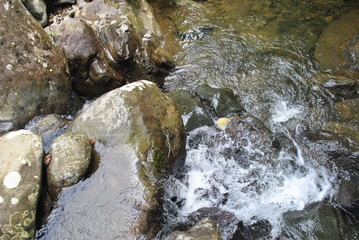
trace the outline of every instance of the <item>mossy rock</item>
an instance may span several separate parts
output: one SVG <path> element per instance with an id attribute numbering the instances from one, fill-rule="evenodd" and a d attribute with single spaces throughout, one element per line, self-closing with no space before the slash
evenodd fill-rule
<path id="1" fill-rule="evenodd" d="M 49 223 L 45 228 L 49 238 L 57 236 L 61 233 L 63 238 L 81 238 L 84 236 L 77 230 L 86 224 L 86 231 L 93 238 L 99 237 L 109 239 L 119 238 L 124 239 L 133 239 L 145 235 L 149 238 L 154 237 L 162 222 L 162 191 L 164 182 L 175 169 L 183 166 L 183 160 L 185 136 L 182 120 L 172 100 L 163 94 L 154 83 L 147 81 L 139 81 L 114 90 L 100 97 L 74 119 L 67 132 L 84 134 L 95 141 L 94 149 L 101 158 L 99 166 L 95 173 L 84 181 L 79 182 L 68 190 L 64 189 L 59 199 L 59 205 L 65 205 L 66 214 L 55 209 Z M 98 227 L 98 222 L 107 222 L 103 227 Z M 61 230 L 65 227 L 72 230 L 66 233 Z M 109 232 L 107 226 L 114 226 Z M 77 213 L 87 211 L 83 215 Z M 98 221 L 93 221 L 94 217 Z"/>

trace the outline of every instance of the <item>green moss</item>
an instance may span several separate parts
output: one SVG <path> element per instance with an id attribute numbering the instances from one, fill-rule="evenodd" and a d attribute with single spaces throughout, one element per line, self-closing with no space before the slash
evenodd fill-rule
<path id="1" fill-rule="evenodd" d="M 167 172 L 168 164 L 167 166 L 166 160 L 164 156 L 164 155 L 163 151 L 159 150 L 160 149 L 155 149 L 153 155 L 153 159 L 154 173 L 157 174 L 162 174 L 166 172 Z"/>

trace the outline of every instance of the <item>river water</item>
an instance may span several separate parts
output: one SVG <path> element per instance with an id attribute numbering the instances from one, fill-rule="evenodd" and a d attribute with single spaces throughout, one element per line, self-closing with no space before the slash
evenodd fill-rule
<path id="1" fill-rule="evenodd" d="M 273 227 L 268 237 L 273 238 L 280 236 L 283 226 L 283 214 L 288 211 L 301 210 L 308 204 L 325 200 L 329 202 L 337 187 L 335 182 L 336 170 L 326 168 L 308 151 L 304 151 L 308 147 L 301 141 L 303 132 L 320 129 L 330 117 L 330 107 L 323 98 L 315 98 L 310 85 L 310 79 L 321 71 L 313 56 L 315 45 L 324 27 L 347 12 L 349 7 L 340 1 L 295 1 L 287 0 L 277 1 L 211 0 L 203 2 L 181 1 L 175 8 L 170 4 L 162 9 L 162 14 L 166 16 L 170 30 L 177 33 L 181 40 L 182 51 L 176 55 L 176 68 L 166 80 L 165 90 L 184 89 L 190 90 L 202 83 L 206 83 L 213 87 L 229 87 L 237 94 L 246 111 L 257 118 L 276 135 L 282 135 L 286 137 L 289 146 L 282 148 L 278 154 L 269 157 L 271 162 L 263 161 L 269 154 L 266 147 L 260 146 L 260 142 L 252 141 L 248 138 L 245 146 L 238 145 L 226 132 L 218 130 L 214 127 L 202 127 L 189 132 L 187 140 L 187 154 L 185 170 L 181 175 L 170 179 L 167 184 L 166 194 L 168 225 L 184 221 L 189 214 L 203 207 L 218 207 L 232 213 L 247 225 L 266 218 Z M 241 155 L 228 153 L 227 149 L 241 149 Z"/>

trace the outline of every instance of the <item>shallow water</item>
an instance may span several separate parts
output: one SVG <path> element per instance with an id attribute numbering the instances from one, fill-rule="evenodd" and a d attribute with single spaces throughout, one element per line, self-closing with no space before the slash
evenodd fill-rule
<path id="1" fill-rule="evenodd" d="M 271 239 L 280 236 L 283 225 L 282 216 L 286 211 L 301 210 L 310 203 L 321 201 L 325 199 L 330 200 L 336 189 L 335 180 L 336 172 L 323 166 L 307 151 L 302 150 L 306 147 L 301 140 L 301 135 L 304 131 L 320 129 L 330 117 L 330 106 L 321 99 L 313 97 L 309 80 L 321 71 L 313 56 L 316 41 L 324 27 L 329 23 L 351 9 L 341 1 L 273 1 L 215 0 L 202 3 L 190 1 L 178 1 L 182 4 L 174 9 L 167 9 L 166 14 L 181 38 L 182 51 L 176 57 L 176 67 L 171 76 L 166 78 L 165 90 L 182 89 L 191 89 L 204 82 L 214 87 L 229 87 L 237 93 L 247 112 L 258 118 L 276 135 L 284 135 L 290 146 L 284 147 L 274 157 L 266 150 L 248 138 L 245 145 L 240 145 L 224 132 L 211 127 L 204 127 L 191 131 L 188 136 L 186 166 L 182 178 L 170 178 L 167 187 L 167 215 L 169 224 L 182 221 L 191 213 L 203 207 L 219 207 L 235 214 L 237 218 L 249 224 L 261 219 L 267 219 L 272 225 Z M 241 155 L 228 153 L 227 149 L 240 149 Z M 269 158 L 269 162 L 263 160 Z"/>

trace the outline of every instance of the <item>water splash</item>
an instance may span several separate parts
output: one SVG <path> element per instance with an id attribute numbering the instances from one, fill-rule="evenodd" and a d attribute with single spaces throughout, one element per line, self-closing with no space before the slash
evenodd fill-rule
<path id="1" fill-rule="evenodd" d="M 203 207 L 219 207 L 235 214 L 237 218 L 249 224 L 261 219 L 266 219 L 273 225 L 272 238 L 280 235 L 282 224 L 282 214 L 288 211 L 302 210 L 306 204 L 323 200 L 326 196 L 331 195 L 333 177 L 325 168 L 320 166 L 300 152 L 296 154 L 282 149 L 272 163 L 253 158 L 253 152 L 257 149 L 251 149 L 251 143 L 242 149 L 240 158 L 233 152 L 241 147 L 225 132 L 209 127 L 201 127 L 190 132 L 187 143 L 186 173 L 184 179 L 171 179 L 167 189 L 168 199 L 177 199 L 173 204 L 177 211 L 174 219 L 178 220 Z M 298 161 L 299 157 L 303 158 L 303 162 Z"/>

